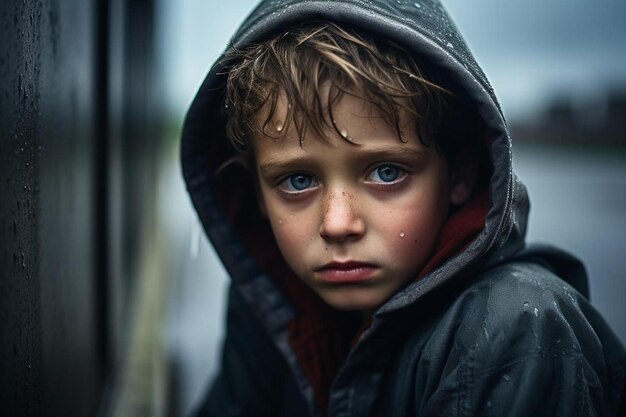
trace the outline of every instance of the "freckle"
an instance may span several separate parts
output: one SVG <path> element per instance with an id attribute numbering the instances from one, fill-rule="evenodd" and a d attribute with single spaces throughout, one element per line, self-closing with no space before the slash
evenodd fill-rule
<path id="1" fill-rule="evenodd" d="M 403 232 L 401 232 L 400 235 L 401 238 L 404 238 L 405 237 L 405 233 Z"/>

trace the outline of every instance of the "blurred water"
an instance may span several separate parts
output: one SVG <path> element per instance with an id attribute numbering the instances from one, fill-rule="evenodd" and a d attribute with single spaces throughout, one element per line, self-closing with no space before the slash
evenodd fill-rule
<path id="1" fill-rule="evenodd" d="M 595 151 L 543 145 L 516 146 L 514 153 L 514 170 L 528 188 L 531 201 L 528 241 L 541 241 L 551 243 L 566 249 L 584 260 L 588 270 L 592 304 L 600 311 L 623 342 L 626 342 L 626 305 L 623 300 L 626 293 L 626 177 L 626 154 L 622 152 Z"/>
<path id="2" fill-rule="evenodd" d="M 165 332 L 169 366 L 170 390 L 172 397 L 170 416 L 186 416 L 204 395 L 210 381 L 218 369 L 221 343 L 224 335 L 225 307 L 227 280 L 226 274 L 212 247 L 208 242 L 184 187 L 177 151 L 173 147 L 162 165 L 159 192 L 160 217 L 167 237 L 167 275 L 169 279 L 167 317 Z"/>

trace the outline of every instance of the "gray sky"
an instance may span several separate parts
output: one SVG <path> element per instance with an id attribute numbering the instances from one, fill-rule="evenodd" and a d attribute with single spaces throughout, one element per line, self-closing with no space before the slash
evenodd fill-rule
<path id="1" fill-rule="evenodd" d="M 626 86 L 626 0 L 444 0 L 445 5 L 492 83 L 503 105 L 505 112 L 511 120 L 532 116 L 534 112 L 540 111 L 547 98 L 554 94 L 571 94 L 577 97 L 600 97 L 610 86 Z M 250 0 L 157 0 L 160 5 L 158 51 L 169 107 L 176 117 L 181 117 L 206 73 L 240 23 L 257 2 Z"/>

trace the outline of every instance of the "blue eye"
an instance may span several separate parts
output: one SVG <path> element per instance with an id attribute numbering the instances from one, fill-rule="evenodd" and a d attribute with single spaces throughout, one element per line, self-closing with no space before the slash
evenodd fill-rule
<path id="1" fill-rule="evenodd" d="M 317 184 L 314 179 L 310 175 L 298 173 L 298 174 L 291 175 L 283 180 L 281 184 L 280 184 L 283 189 L 288 192 L 297 192 L 305 190 Z"/>
<path id="2" fill-rule="evenodd" d="M 404 172 L 404 170 L 396 165 L 392 164 L 385 164 L 379 166 L 372 171 L 368 176 L 368 180 L 375 182 L 390 183 L 396 181 Z"/>

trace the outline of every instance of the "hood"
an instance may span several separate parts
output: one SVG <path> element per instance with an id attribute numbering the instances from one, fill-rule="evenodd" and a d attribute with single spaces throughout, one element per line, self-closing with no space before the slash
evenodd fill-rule
<path id="1" fill-rule="evenodd" d="M 414 51 L 448 74 L 473 103 L 488 129 L 492 174 L 489 185 L 489 206 L 482 231 L 464 250 L 394 297 L 380 312 L 398 309 L 414 301 L 417 292 L 422 296 L 472 264 L 487 262 L 497 250 L 499 257 L 515 252 L 523 245 L 529 201 L 525 189 L 512 172 L 511 142 L 504 116 L 491 86 L 441 4 L 433 0 L 411 1 L 292 1 L 262 1 L 245 21 L 232 39 L 232 45 L 238 48 L 261 40 L 294 24 L 316 20 L 326 20 L 349 25 L 382 35 Z M 255 256 L 262 262 L 255 261 L 250 257 L 248 244 L 259 246 L 258 233 L 272 233 L 258 212 L 254 188 L 243 172 L 223 175 L 216 182 L 216 173 L 222 164 L 234 155 L 225 138 L 224 130 L 225 124 L 221 109 L 226 78 L 218 60 L 205 79 L 187 114 L 182 135 L 182 163 L 184 177 L 195 208 L 208 236 L 234 282 L 242 285 L 251 283 L 267 273 L 258 263 L 264 263 L 275 245 L 264 241 L 264 254 Z"/>
<path id="2" fill-rule="evenodd" d="M 458 273 L 496 263 L 523 248 L 529 206 L 525 188 L 512 172 L 511 142 L 506 122 L 492 88 L 441 4 L 433 0 L 374 0 L 370 1 L 348 0 L 316 1 L 272 0 L 262 2 L 247 18 L 232 39 L 232 45 L 238 48 L 257 42 L 298 23 L 322 20 L 348 25 L 386 37 L 423 57 L 439 70 L 446 72 L 457 88 L 473 105 L 484 122 L 492 172 L 488 186 L 488 200 L 477 231 L 470 240 L 448 255 L 442 263 L 395 295 L 378 310 L 368 330 L 361 336 L 361 340 L 383 323 L 386 315 L 406 309 L 444 284 L 464 279 L 467 274 Z M 295 310 L 325 309 L 314 300 L 303 304 L 299 297 L 307 290 L 286 282 L 294 278 L 282 261 L 267 221 L 260 215 L 253 185 L 246 174 L 235 169 L 226 175 L 216 173 L 225 162 L 234 155 L 225 138 L 225 123 L 222 113 L 225 81 L 222 65 L 218 62 L 210 70 L 188 112 L 183 129 L 181 154 L 184 178 L 195 208 L 207 234 L 237 288 L 253 307 L 264 326 L 292 365 L 298 360 L 291 349 L 298 343 L 294 338 L 294 324 Z M 318 320 L 328 312 L 316 313 Z M 290 302 L 298 298 L 297 308 Z"/>

